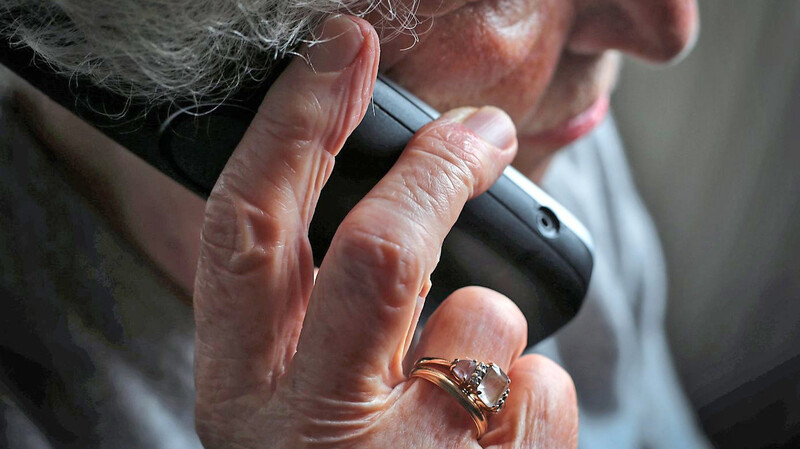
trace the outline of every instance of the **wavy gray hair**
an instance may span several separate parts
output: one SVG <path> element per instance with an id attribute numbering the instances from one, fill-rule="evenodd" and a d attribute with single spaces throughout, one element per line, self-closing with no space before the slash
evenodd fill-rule
<path id="1" fill-rule="evenodd" d="M 16 43 L 29 46 L 49 64 L 64 74 L 86 76 L 101 86 L 128 97 L 155 103 L 174 101 L 217 102 L 223 100 L 245 82 L 262 79 L 276 60 L 293 51 L 302 42 L 315 42 L 311 32 L 326 15 L 343 12 L 361 16 L 372 13 L 381 18 L 377 27 L 384 40 L 400 33 L 413 31 L 418 22 L 414 12 L 416 1 L 406 3 L 389 0 L 3 0 L 6 9 L 0 29 Z"/>

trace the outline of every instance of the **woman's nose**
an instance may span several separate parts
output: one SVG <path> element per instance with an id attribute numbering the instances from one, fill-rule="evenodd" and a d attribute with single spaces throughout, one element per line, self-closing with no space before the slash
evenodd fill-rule
<path id="1" fill-rule="evenodd" d="M 593 54 L 612 49 L 616 49 L 655 62 L 665 62 L 677 57 L 693 43 L 698 29 L 698 16 L 696 0 L 577 0 L 576 18 L 568 46 L 571 52 Z"/>

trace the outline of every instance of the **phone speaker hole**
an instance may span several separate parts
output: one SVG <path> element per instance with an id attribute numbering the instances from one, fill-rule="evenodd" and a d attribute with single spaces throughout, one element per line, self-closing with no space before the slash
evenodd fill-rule
<path id="1" fill-rule="evenodd" d="M 544 236 L 552 239 L 558 235 L 560 227 L 560 222 L 554 213 L 548 207 L 540 207 L 537 212 L 536 217 L 536 221 L 539 232 Z"/>

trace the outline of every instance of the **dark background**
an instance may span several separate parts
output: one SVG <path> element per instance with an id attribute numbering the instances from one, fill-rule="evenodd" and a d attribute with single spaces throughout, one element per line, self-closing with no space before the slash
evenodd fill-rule
<path id="1" fill-rule="evenodd" d="M 684 385 L 711 439 L 721 448 L 800 447 L 800 1 L 784 0 L 748 1 L 700 0 L 702 30 L 695 50 L 674 67 L 657 68 L 627 60 L 613 106 L 640 189 L 657 223 L 669 264 L 670 286 L 668 329 L 674 356 Z"/>

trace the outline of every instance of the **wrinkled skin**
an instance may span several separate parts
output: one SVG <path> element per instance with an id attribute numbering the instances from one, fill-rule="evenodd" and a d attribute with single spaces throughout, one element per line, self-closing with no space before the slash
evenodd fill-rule
<path id="1" fill-rule="evenodd" d="M 618 48 L 654 61 L 668 60 L 684 50 L 696 30 L 695 4 L 688 0 L 653 2 L 618 1 L 490 0 L 469 2 L 445 0 L 437 10 L 422 3 L 420 13 L 435 17 L 433 27 L 412 50 L 404 52 L 402 39 L 385 46 L 381 69 L 440 110 L 472 104 L 491 104 L 503 108 L 458 108 L 422 129 L 412 140 L 394 168 L 342 223 L 315 280 L 307 230 L 319 192 L 332 168 L 333 158 L 365 112 L 379 63 L 379 40 L 368 22 L 353 18 L 359 32 L 347 31 L 341 16 L 319 33 L 338 37 L 309 50 L 310 65 L 296 59 L 272 89 L 216 186 L 206 206 L 194 299 L 197 320 L 196 367 L 198 432 L 207 448 L 308 447 L 342 448 L 435 447 L 575 448 L 578 430 L 575 390 L 567 373 L 543 357 L 519 355 L 525 347 L 526 321 L 513 303 L 495 292 L 476 288 L 458 290 L 437 309 L 409 354 L 410 343 L 442 242 L 465 202 L 490 186 L 520 148 L 531 175 L 559 145 L 536 137 L 586 109 L 613 88 L 615 57 L 604 50 Z M 427 381 L 405 378 L 403 366 L 422 356 L 491 360 L 508 370 L 513 388 L 505 410 L 490 419 L 488 433 L 477 441 L 471 421 L 455 400 Z M 477 124 L 474 117 L 492 117 Z"/>
<path id="2" fill-rule="evenodd" d="M 552 153 L 565 144 L 537 137 L 610 93 L 616 74 L 617 50 L 654 62 L 668 61 L 687 49 L 698 28 L 694 0 L 421 0 L 419 13 L 434 21 L 411 51 L 401 38 L 381 47 L 380 69 L 441 111 L 458 108 L 419 132 L 396 167 L 344 222 L 316 280 L 306 233 L 315 202 L 341 144 L 366 111 L 380 52 L 375 35 L 367 22 L 357 21 L 362 39 L 353 44 L 355 55 L 347 68 L 333 68 L 311 52 L 317 73 L 298 60 L 273 88 L 206 204 L 27 86 L 21 88 L 22 103 L 40 136 L 84 183 L 85 193 L 183 290 L 194 295 L 197 321 L 196 364 L 198 432 L 207 448 L 400 447 L 437 447 L 572 448 L 577 444 L 577 410 L 572 382 L 564 371 L 541 356 L 519 356 L 526 344 L 526 322 L 514 303 L 492 291 L 474 288 L 456 291 L 432 316 L 414 349 L 409 344 L 442 240 L 466 200 L 485 190 L 517 153 L 514 165 L 534 179 L 543 172 Z M 405 380 L 403 364 L 422 356 L 470 357 L 499 364 L 512 378 L 512 392 L 504 411 L 490 418 L 489 432 L 477 442 L 468 416 L 452 398 L 424 380 Z M 488 132 L 468 127 L 471 106 L 494 105 L 509 113 L 496 115 L 495 128 L 516 125 L 519 134 L 508 147 L 484 140 Z"/>
<path id="3" fill-rule="evenodd" d="M 467 200 L 488 188 L 512 159 L 517 147 L 512 120 L 500 110 L 465 108 L 452 111 L 417 133 L 395 166 L 341 224 L 316 278 L 306 231 L 321 188 L 332 167 L 333 157 L 366 111 L 377 71 L 379 49 L 377 36 L 367 21 L 338 17 L 325 25 L 340 42 L 323 44 L 310 51 L 311 66 L 297 58 L 271 90 L 208 200 L 195 293 L 197 332 L 196 346 L 197 428 L 205 446 L 216 448 L 331 448 L 436 447 L 571 448 L 577 445 L 577 410 L 574 386 L 563 370 L 540 356 L 519 357 L 526 344 L 527 327 L 523 315 L 510 300 L 489 290 L 473 288 L 456 292 L 432 315 L 410 359 L 426 356 L 476 358 L 508 368 L 514 389 L 504 410 L 490 420 L 490 429 L 478 444 L 470 418 L 454 399 L 427 381 L 405 378 L 403 363 L 443 240 Z M 326 45 L 338 48 L 335 58 L 326 58 Z M 343 69 L 333 62 L 353 60 Z"/>
<path id="4" fill-rule="evenodd" d="M 541 173 L 546 158 L 569 142 L 562 139 L 542 139 L 541 134 L 585 110 L 601 98 L 609 96 L 615 82 L 620 52 L 655 63 L 670 61 L 690 49 L 698 30 L 696 0 L 420 0 L 420 15 L 433 19 L 422 24 L 421 42 L 406 50 L 412 43 L 407 39 L 398 39 L 383 46 L 381 68 L 393 79 L 439 110 L 469 105 L 494 105 L 506 111 L 516 123 L 519 134 L 520 150 L 514 165 L 526 174 Z"/>
<path id="5" fill-rule="evenodd" d="M 477 447 L 471 420 L 454 400 L 428 382 L 405 379 L 403 362 L 443 239 L 467 200 L 488 188 L 514 156 L 517 147 L 512 121 L 500 110 L 466 108 L 453 111 L 417 133 L 394 168 L 342 223 L 316 279 L 306 231 L 321 188 L 333 165 L 333 157 L 366 111 L 377 71 L 379 50 L 377 35 L 367 22 L 340 17 L 327 27 L 341 42 L 321 45 L 310 52 L 311 67 L 298 58 L 283 75 L 268 96 L 208 200 L 195 293 L 197 326 L 196 367 L 198 431 L 207 447 Z M 571 380 L 560 368 L 538 356 L 519 357 L 525 345 L 527 329 L 524 317 L 510 300 L 485 289 L 464 289 L 450 297 L 431 319 L 413 356 L 472 357 L 509 367 L 515 392 L 482 441 L 486 447 L 575 447 L 577 440 L 577 409 Z M 326 45 L 338 47 L 336 57 L 325 59 Z M 492 119 L 482 127 L 470 118 L 482 115 Z M 345 68 L 335 65 L 353 59 Z"/>
<path id="6" fill-rule="evenodd" d="M 686 52 L 699 29 L 695 0 L 420 0 L 419 15 L 433 19 L 420 25 L 420 42 L 408 49 L 412 42 L 400 38 L 381 45 L 381 70 L 441 111 L 464 106 L 494 105 L 508 112 L 519 129 L 519 150 L 513 165 L 536 182 L 546 169 L 550 156 L 567 142 L 540 138 L 542 133 L 611 93 L 620 52 L 654 62 L 664 62 Z M 85 195 L 131 239 L 180 289 L 191 296 L 199 250 L 199 231 L 204 215 L 205 202 L 146 164 L 19 79 L 15 87 L 22 107 L 38 134 L 68 170 Z"/>

